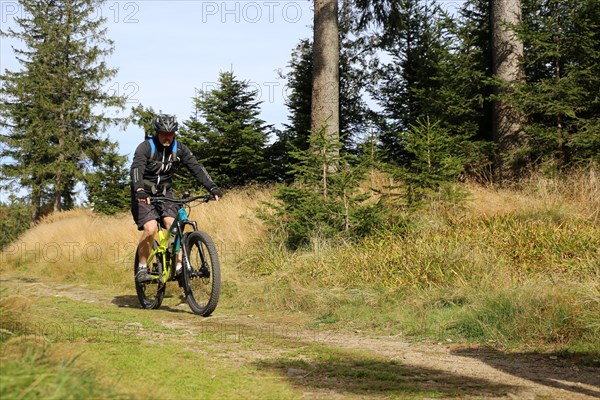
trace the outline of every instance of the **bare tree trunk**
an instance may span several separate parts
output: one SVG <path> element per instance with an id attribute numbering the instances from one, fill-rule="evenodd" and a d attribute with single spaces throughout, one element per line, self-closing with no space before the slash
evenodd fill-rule
<path id="1" fill-rule="evenodd" d="M 58 212 L 62 211 L 62 175 L 60 171 L 59 170 L 55 176 L 54 189 L 53 212 Z"/>
<path id="2" fill-rule="evenodd" d="M 503 88 L 499 88 L 497 94 L 501 95 L 510 92 L 514 85 L 524 80 L 524 71 L 521 63 L 523 55 L 523 44 L 514 31 L 511 26 L 521 22 L 521 0 L 491 0 L 491 17 L 493 60 L 494 74 L 506 84 Z M 498 146 L 498 156 L 496 162 L 496 173 L 499 180 L 516 179 L 521 173 L 525 163 L 517 157 L 516 152 L 524 145 L 523 130 L 524 117 L 505 100 L 500 99 L 495 102 L 494 115 L 494 139 Z"/>
<path id="3" fill-rule="evenodd" d="M 313 135 L 324 129 L 327 136 L 332 140 L 339 141 L 339 54 L 340 50 L 338 20 L 338 0 L 314 0 L 314 29 L 313 62 L 312 102 L 311 117 L 311 127 Z M 331 168 L 335 169 L 335 166 L 328 166 Z"/>
<path id="4" fill-rule="evenodd" d="M 58 168 L 55 172 L 53 193 L 54 197 L 53 206 L 53 212 L 58 212 L 62 211 L 62 198 L 64 186 L 65 186 L 62 171 L 61 169 L 65 158 L 64 154 L 65 150 L 64 139 L 67 130 L 65 126 L 65 119 L 64 114 L 65 113 L 61 112 L 60 117 L 60 121 L 61 125 L 59 129 L 58 146 L 59 151 L 59 155 L 57 161 Z"/>
<path id="5" fill-rule="evenodd" d="M 41 196 L 42 191 L 41 186 L 37 186 L 34 184 L 32 188 L 31 198 L 31 202 L 33 209 L 33 211 L 30 222 L 30 227 L 32 227 L 38 223 L 42 215 L 41 204 Z"/>

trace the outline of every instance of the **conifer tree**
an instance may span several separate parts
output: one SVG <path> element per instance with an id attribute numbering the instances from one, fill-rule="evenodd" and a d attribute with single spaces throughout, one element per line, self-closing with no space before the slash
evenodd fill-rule
<path id="1" fill-rule="evenodd" d="M 289 110 L 289 114 L 288 118 L 290 123 L 285 125 L 286 132 L 288 132 L 291 144 L 298 150 L 307 150 L 310 136 L 311 125 L 310 121 L 311 117 L 311 105 L 312 77 L 313 67 L 312 42 L 307 39 L 302 39 L 292 53 L 292 57 L 289 66 L 292 70 L 286 75 L 287 81 L 288 98 L 286 104 Z"/>
<path id="2" fill-rule="evenodd" d="M 526 128 L 527 148 L 523 151 L 531 162 L 551 164 L 561 169 L 592 160 L 600 161 L 600 75 L 600 11 L 597 0 L 523 0 L 523 24 L 518 30 L 525 43 L 524 63 L 526 74 L 526 82 L 518 87 L 511 101 L 529 118 Z"/>
<path id="3" fill-rule="evenodd" d="M 408 183 L 408 200 L 409 204 L 417 202 L 429 191 L 436 191 L 445 185 L 452 182 L 464 171 L 468 152 L 467 140 L 471 138 L 468 134 L 458 135 L 451 135 L 442 125 L 439 120 L 432 122 L 429 117 L 425 117 L 412 124 L 410 128 L 406 133 L 406 151 L 412 155 L 413 161 L 401 172 L 402 178 Z"/>
<path id="4" fill-rule="evenodd" d="M 118 154 L 116 144 L 107 140 L 105 143 L 106 148 L 100 155 L 101 159 L 97 163 L 101 167 L 93 168 L 85 174 L 85 179 L 88 202 L 94 210 L 109 215 L 128 210 L 130 202 L 129 171 L 127 164 L 127 157 Z"/>
<path id="5" fill-rule="evenodd" d="M 368 67 L 368 63 L 374 49 L 365 43 L 366 38 L 356 36 L 357 28 L 354 14 L 348 3 L 344 3 L 340 10 L 339 30 L 340 34 L 339 77 L 339 139 L 342 144 L 340 150 L 355 153 L 360 152 L 361 144 L 370 121 L 371 112 L 363 97 L 367 90 L 367 82 L 373 78 Z M 292 165 L 298 161 L 291 156 L 291 152 L 306 150 L 310 141 L 311 125 L 313 61 L 313 43 L 307 39 L 302 39 L 292 53 L 292 57 L 288 65 L 291 70 L 282 78 L 287 79 L 288 97 L 286 102 L 289 112 L 288 119 L 290 123 L 286 124 L 274 146 L 278 152 L 287 152 L 282 158 L 286 163 L 286 171 L 292 170 Z"/>
<path id="6" fill-rule="evenodd" d="M 238 80 L 231 71 L 220 73 L 218 88 L 206 92 L 202 91 L 193 99 L 197 114 L 184 122 L 185 128 L 181 131 L 180 140 L 187 144 L 217 182 L 223 186 L 241 185 L 265 180 L 269 173 L 265 154 L 268 138 L 272 127 L 259 118 L 261 102 L 257 100 L 257 91 L 251 89 L 247 81 Z"/>
<path id="7" fill-rule="evenodd" d="M 296 179 L 292 185 L 279 185 L 275 194 L 277 204 L 270 204 L 275 213 L 265 218 L 276 233 L 284 237 L 288 246 L 295 249 L 308 244 L 313 238 L 324 239 L 333 238 L 341 234 L 351 237 L 367 235 L 376 223 L 373 218 L 374 214 L 367 211 L 373 207 L 364 203 L 369 196 L 359 189 L 359 182 L 364 178 L 365 169 L 355 166 L 354 156 L 348 153 L 340 152 L 341 144 L 337 139 L 330 136 L 324 128 L 310 136 L 308 150 L 294 152 L 294 158 L 299 161 L 292 166 Z M 330 165 L 337 165 L 336 171 L 331 171 Z"/>
<path id="8" fill-rule="evenodd" d="M 520 177 L 523 173 L 526 162 L 521 156 L 524 144 L 523 126 L 525 122 L 524 115 L 506 98 L 524 79 L 524 73 L 522 62 L 524 48 L 522 40 L 518 37 L 514 27 L 522 22 L 521 0 L 490 0 L 492 55 L 494 74 L 498 80 L 494 110 L 494 138 L 498 148 L 495 169 L 496 176 L 501 180 L 513 180 Z"/>
<path id="9" fill-rule="evenodd" d="M 14 194 L 10 194 L 7 202 L 0 202 L 0 231 L 2 234 L 0 237 L 0 251 L 20 236 L 23 232 L 27 230 L 28 226 L 22 222 L 31 218 L 31 206 L 22 199 L 17 198 Z"/>
<path id="10" fill-rule="evenodd" d="M 125 99 L 103 90 L 103 84 L 116 74 L 116 70 L 108 67 L 102 59 L 113 51 L 113 43 L 105 37 L 104 18 L 92 20 L 102 1 L 86 0 L 53 1 L 45 0 L 22 0 L 23 16 L 15 19 L 19 30 L 10 29 L 2 35 L 22 40 L 25 49 L 15 49 L 16 56 L 23 68 L 18 71 L 4 71 L 0 78 L 3 82 L 1 92 L 3 99 L 0 108 L 7 134 L 0 139 L 4 145 L 1 156 L 10 160 L 4 171 L 7 180 L 29 189 L 34 210 L 33 222 L 40 217 L 44 200 L 50 196 L 53 210 L 58 211 L 72 203 L 72 196 L 75 184 L 83 179 L 83 165 L 103 148 L 106 142 L 99 135 L 108 123 L 115 122 L 98 109 L 104 107 L 122 107 Z"/>
<path id="11" fill-rule="evenodd" d="M 303 39 L 292 52 L 292 56 L 289 63 L 290 71 L 285 75 L 280 76 L 287 81 L 287 94 L 286 105 L 288 109 L 288 124 L 284 124 L 284 129 L 277 132 L 277 139 L 268 149 L 268 159 L 273 167 L 273 179 L 288 182 L 293 181 L 292 166 L 299 161 L 293 157 L 294 152 L 308 150 L 311 125 L 311 104 L 312 82 L 312 43 L 307 39 Z"/>
<path id="12" fill-rule="evenodd" d="M 145 139 L 152 137 L 155 133 L 155 129 L 152 123 L 157 114 L 152 107 L 145 107 L 141 104 L 139 104 L 135 107 L 132 107 L 131 111 L 130 120 L 144 130 Z"/>
<path id="13" fill-rule="evenodd" d="M 494 86 L 492 80 L 493 72 L 491 43 L 490 42 L 491 32 L 489 0 L 467 0 L 459 10 L 459 17 L 457 21 L 457 35 L 458 44 L 455 55 L 456 66 L 453 78 L 463 86 L 462 98 L 468 101 L 469 106 L 464 108 L 468 109 L 470 115 L 465 115 L 464 119 L 471 121 L 476 125 L 475 139 L 493 142 L 493 104 L 491 98 L 494 91 Z"/>
<path id="14" fill-rule="evenodd" d="M 388 161 L 401 165 L 409 163 L 412 157 L 405 149 L 406 144 L 405 133 L 418 120 L 428 115 L 434 115 L 441 120 L 445 120 L 444 115 L 449 110 L 448 103 L 450 92 L 456 89 L 445 86 L 447 77 L 455 72 L 447 65 L 451 59 L 450 50 L 452 46 L 447 35 L 448 27 L 444 25 L 446 17 L 440 8 L 434 4 L 425 5 L 418 1 L 410 1 L 404 3 L 402 16 L 404 29 L 399 32 L 396 41 L 384 48 L 392 58 L 390 62 L 382 66 L 379 71 L 382 77 L 379 86 L 373 89 L 373 95 L 379 102 L 383 109 L 381 127 L 381 139 Z"/>

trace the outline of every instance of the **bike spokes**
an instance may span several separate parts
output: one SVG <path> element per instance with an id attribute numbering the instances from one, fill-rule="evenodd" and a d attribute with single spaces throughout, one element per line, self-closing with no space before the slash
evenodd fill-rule
<path id="1" fill-rule="evenodd" d="M 205 316 L 209 315 L 213 312 L 217 305 L 220 289 L 220 267 L 215 247 L 211 239 L 205 233 L 196 231 L 189 234 L 186 241 L 187 261 L 184 267 L 184 278 L 187 301 L 194 313 Z"/>
<path id="2" fill-rule="evenodd" d="M 136 281 L 135 285 L 138 298 L 141 306 L 146 309 L 155 309 L 160 307 L 165 293 L 166 285 L 155 278 L 157 271 L 162 271 L 162 268 L 158 263 L 150 268 L 150 273 L 153 278 L 153 281 L 141 283 Z M 134 278 L 138 271 L 138 256 L 136 252 L 134 264 Z M 155 249 L 158 243 L 154 241 L 153 246 Z"/>

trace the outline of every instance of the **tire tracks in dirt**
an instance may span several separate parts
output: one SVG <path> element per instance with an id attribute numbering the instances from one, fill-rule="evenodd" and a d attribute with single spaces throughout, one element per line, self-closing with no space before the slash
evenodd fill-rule
<path id="1" fill-rule="evenodd" d="M 600 368 L 577 364 L 575 360 L 539 353 L 513 353 L 475 346 L 464 346 L 446 343 L 430 344 L 409 343 L 400 336 L 383 336 L 377 337 L 323 330 L 310 330 L 288 320 L 285 316 L 267 317 L 252 315 L 217 314 L 213 317 L 205 319 L 191 315 L 185 303 L 157 311 L 157 318 L 163 326 L 178 332 L 167 338 L 174 342 L 181 342 L 186 350 L 207 353 L 203 341 L 222 349 L 230 361 L 245 364 L 250 363 L 273 369 L 281 368 L 279 372 L 308 398 L 364 398 L 350 383 L 331 372 L 330 366 L 307 363 L 308 367 L 300 368 L 268 366 L 268 360 L 274 359 L 286 352 L 280 345 L 282 341 L 300 346 L 317 343 L 339 352 L 342 357 L 350 357 L 356 351 L 371 355 L 377 362 L 369 367 L 405 374 L 408 384 L 412 378 L 422 388 L 431 388 L 432 392 L 453 393 L 447 398 L 526 399 L 600 399 Z M 0 287 L 8 287 L 42 297 L 63 297 L 82 302 L 111 304 L 116 307 L 136 307 L 135 296 L 119 296 L 103 291 L 91 290 L 85 286 L 58 284 L 31 280 L 1 279 Z M 143 331 L 137 333 L 153 341 L 158 334 L 163 340 L 168 333 Z M 383 390 L 369 397 L 387 397 Z"/>

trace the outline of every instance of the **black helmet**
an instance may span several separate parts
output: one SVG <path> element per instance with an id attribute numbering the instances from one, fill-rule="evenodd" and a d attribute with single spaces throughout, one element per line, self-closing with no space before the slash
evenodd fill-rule
<path id="1" fill-rule="evenodd" d="M 175 116 L 166 114 L 158 114 L 154 119 L 152 123 L 157 133 L 162 132 L 175 132 L 178 128 L 178 124 Z"/>

